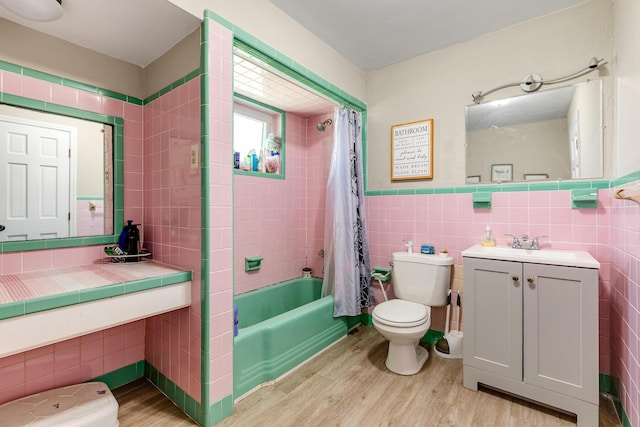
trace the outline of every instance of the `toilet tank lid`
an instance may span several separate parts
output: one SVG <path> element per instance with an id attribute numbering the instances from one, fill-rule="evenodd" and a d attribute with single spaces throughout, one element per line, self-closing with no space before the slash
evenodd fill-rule
<path id="1" fill-rule="evenodd" d="M 453 258 L 447 256 L 445 257 L 438 254 L 423 254 L 419 253 L 397 252 L 392 253 L 392 260 L 395 261 L 413 262 L 418 263 L 436 265 L 453 265 Z"/>

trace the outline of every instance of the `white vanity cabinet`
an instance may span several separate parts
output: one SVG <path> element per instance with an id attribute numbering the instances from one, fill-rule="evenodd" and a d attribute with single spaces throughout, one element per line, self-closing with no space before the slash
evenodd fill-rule
<path id="1" fill-rule="evenodd" d="M 492 387 L 550 406 L 576 414 L 580 426 L 598 426 L 598 263 L 594 259 L 592 267 L 544 264 L 535 258 L 533 262 L 493 259 L 487 253 L 481 258 L 471 256 L 473 251 L 463 251 L 465 304 L 464 308 L 463 379 L 465 388 L 477 390 L 479 383 Z M 556 260 L 551 262 L 573 264 L 577 263 Z"/>

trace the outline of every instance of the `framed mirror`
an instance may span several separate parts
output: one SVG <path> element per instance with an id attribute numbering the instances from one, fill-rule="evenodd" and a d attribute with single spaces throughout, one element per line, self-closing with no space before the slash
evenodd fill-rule
<path id="1" fill-rule="evenodd" d="M 5 94 L 0 105 L 0 174 L 4 182 L 0 189 L 0 225 L 4 226 L 0 234 L 0 248 L 3 252 L 108 243 L 116 241 L 115 224 L 122 222 L 122 201 L 117 202 L 118 184 L 122 184 L 122 152 L 123 128 L 122 119 L 71 108 L 47 104 L 47 110 L 34 109 L 29 99 Z M 65 110 L 63 115 L 56 110 Z"/>
<path id="2" fill-rule="evenodd" d="M 524 181 L 559 180 L 598 178 L 603 177 L 603 143 L 602 88 L 601 81 L 596 80 L 565 87 L 467 106 L 466 111 L 466 184 Z M 508 179 L 501 180 L 502 175 L 495 173 L 495 165 L 511 165 Z"/>

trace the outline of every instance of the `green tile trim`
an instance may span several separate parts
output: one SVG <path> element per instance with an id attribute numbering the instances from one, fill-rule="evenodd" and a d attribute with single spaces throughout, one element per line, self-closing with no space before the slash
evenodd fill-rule
<path id="1" fill-rule="evenodd" d="M 26 313 L 25 301 L 19 301 L 17 302 L 7 303 L 0 305 L 1 310 L 0 311 L 0 320 L 2 320 L 14 317 L 22 316 Z"/>
<path id="2" fill-rule="evenodd" d="M 251 176 L 262 178 L 271 179 L 285 180 L 287 178 L 281 174 L 268 173 L 238 169 L 233 169 L 233 173 L 236 175 Z M 280 164 L 282 165 L 285 163 L 283 162 Z"/>
<path id="3" fill-rule="evenodd" d="M 89 201 L 98 200 L 102 200 L 105 198 L 102 196 L 78 196 L 77 195 L 76 200 L 85 200 Z"/>
<path id="4" fill-rule="evenodd" d="M 616 392 L 614 385 L 613 378 L 609 375 L 601 373 L 599 373 L 599 391 L 601 392 L 615 394 Z"/>
<path id="5" fill-rule="evenodd" d="M 144 377 L 145 367 L 145 361 L 141 360 L 113 371 L 94 378 L 89 381 L 97 381 L 104 382 L 111 390 L 122 386 Z"/>
<path id="6" fill-rule="evenodd" d="M 192 280 L 192 272 L 186 271 L 166 275 L 127 282 L 101 286 L 93 288 L 53 295 L 29 299 L 24 301 L 0 304 L 0 320 L 64 307 L 79 304 L 130 294 L 151 289 L 163 287 L 190 281 Z"/>
<path id="7" fill-rule="evenodd" d="M 62 85 L 64 80 L 60 77 L 44 72 L 39 71 L 34 69 L 26 68 L 23 67 L 22 72 L 24 76 L 30 77 L 56 84 Z"/>
<path id="8" fill-rule="evenodd" d="M 124 172 L 124 118 L 96 113 L 53 103 L 38 101 L 33 99 L 11 94 L 0 92 L 0 102 L 13 106 L 32 109 L 55 114 L 61 114 L 71 117 L 107 124 L 114 126 L 113 143 L 114 166 L 113 171 L 114 195 L 114 233 L 110 235 L 85 237 L 73 237 L 57 239 L 6 242 L 0 243 L 0 253 L 22 251 L 42 250 L 115 243 L 118 241 L 120 229 L 124 221 L 124 199 L 123 194 Z M 34 76 L 46 74 L 32 70 L 28 72 Z"/>
<path id="9" fill-rule="evenodd" d="M 440 194 L 487 193 L 506 192 L 537 191 L 567 190 L 580 189 L 604 189 L 612 187 L 613 181 L 603 180 L 595 180 L 591 181 L 563 181 L 527 183 L 520 183 L 493 185 L 478 185 L 455 187 L 435 187 L 431 188 L 397 189 L 369 190 L 365 190 L 365 196 L 371 196 L 404 195 L 427 194 Z M 640 179 L 640 172 L 639 170 L 637 179 Z"/>
<path id="10" fill-rule="evenodd" d="M 263 108 L 276 112 L 280 114 L 285 114 L 287 113 L 283 110 L 279 109 L 278 108 L 262 102 L 258 101 L 246 96 L 239 93 L 234 93 L 234 97 L 248 102 L 256 105 Z"/>
<path id="11" fill-rule="evenodd" d="M 22 74 L 22 67 L 18 65 L 4 61 L 0 60 L 0 70 L 2 70 L 10 72 L 17 74 Z"/>
<path id="12" fill-rule="evenodd" d="M 168 397 L 172 402 L 193 419 L 202 425 L 204 420 L 202 416 L 201 404 L 197 401 L 161 372 L 147 361 L 144 361 L 143 376 L 150 381 Z"/>
<path id="13" fill-rule="evenodd" d="M 228 416 L 233 412 L 233 397 L 234 396 L 230 395 L 211 405 L 209 411 L 210 416 L 209 419 L 209 426 L 212 426 Z"/>
<path id="14" fill-rule="evenodd" d="M 319 93 L 330 98 L 338 103 L 360 111 L 366 110 L 366 104 L 325 80 L 253 36 L 210 10 L 206 9 L 204 12 L 204 17 L 210 19 L 227 28 L 233 32 L 234 38 L 234 45 L 264 61 L 285 74 L 305 84 Z"/>
<path id="15" fill-rule="evenodd" d="M 101 95 L 137 105 L 142 105 L 142 100 L 138 98 L 126 95 L 73 80 L 51 74 L 19 65 L 4 61 L 0 61 L 0 70 L 6 71 L 45 81 L 56 84 L 92 93 L 97 93 Z"/>
<path id="16" fill-rule="evenodd" d="M 150 95 L 141 101 L 142 105 L 146 105 L 153 101 L 157 99 L 161 96 L 185 84 L 191 80 L 200 76 L 201 72 L 201 68 L 199 68 L 178 79 L 170 84 L 162 88 L 158 91 Z"/>
<path id="17" fill-rule="evenodd" d="M 612 188 L 613 188 L 630 183 L 635 181 L 640 180 L 640 170 L 631 173 L 623 176 L 611 181 L 610 186 Z"/>
<path id="18" fill-rule="evenodd" d="M 613 400 L 616 410 L 621 422 L 622 427 L 633 427 L 626 411 L 619 398 L 619 394 L 616 387 L 616 384 L 619 380 L 607 374 L 599 373 L 599 388 L 600 392 L 604 392 L 610 394 L 615 397 Z"/>
<path id="19" fill-rule="evenodd" d="M 29 299 L 25 301 L 25 315 L 54 309 L 77 304 L 80 303 L 80 295 L 76 292 L 68 293 Z"/>
<path id="20" fill-rule="evenodd" d="M 95 288 L 81 291 L 79 295 L 80 299 L 80 303 L 85 303 L 98 300 L 111 298 L 118 296 L 123 296 L 125 293 L 125 284 L 113 284 L 115 285 L 102 286 Z"/>

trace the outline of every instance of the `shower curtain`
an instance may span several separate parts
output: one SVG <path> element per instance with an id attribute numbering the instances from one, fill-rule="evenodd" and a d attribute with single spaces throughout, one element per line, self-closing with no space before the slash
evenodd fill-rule
<path id="1" fill-rule="evenodd" d="M 365 222 L 362 164 L 362 143 L 361 114 L 341 107 L 335 112 L 333 149 L 327 187 L 324 240 L 325 252 L 325 266 L 322 292 L 323 296 L 334 294 L 334 317 L 360 315 L 362 308 L 370 306 L 373 299 L 370 286 L 370 264 L 367 232 Z"/>

